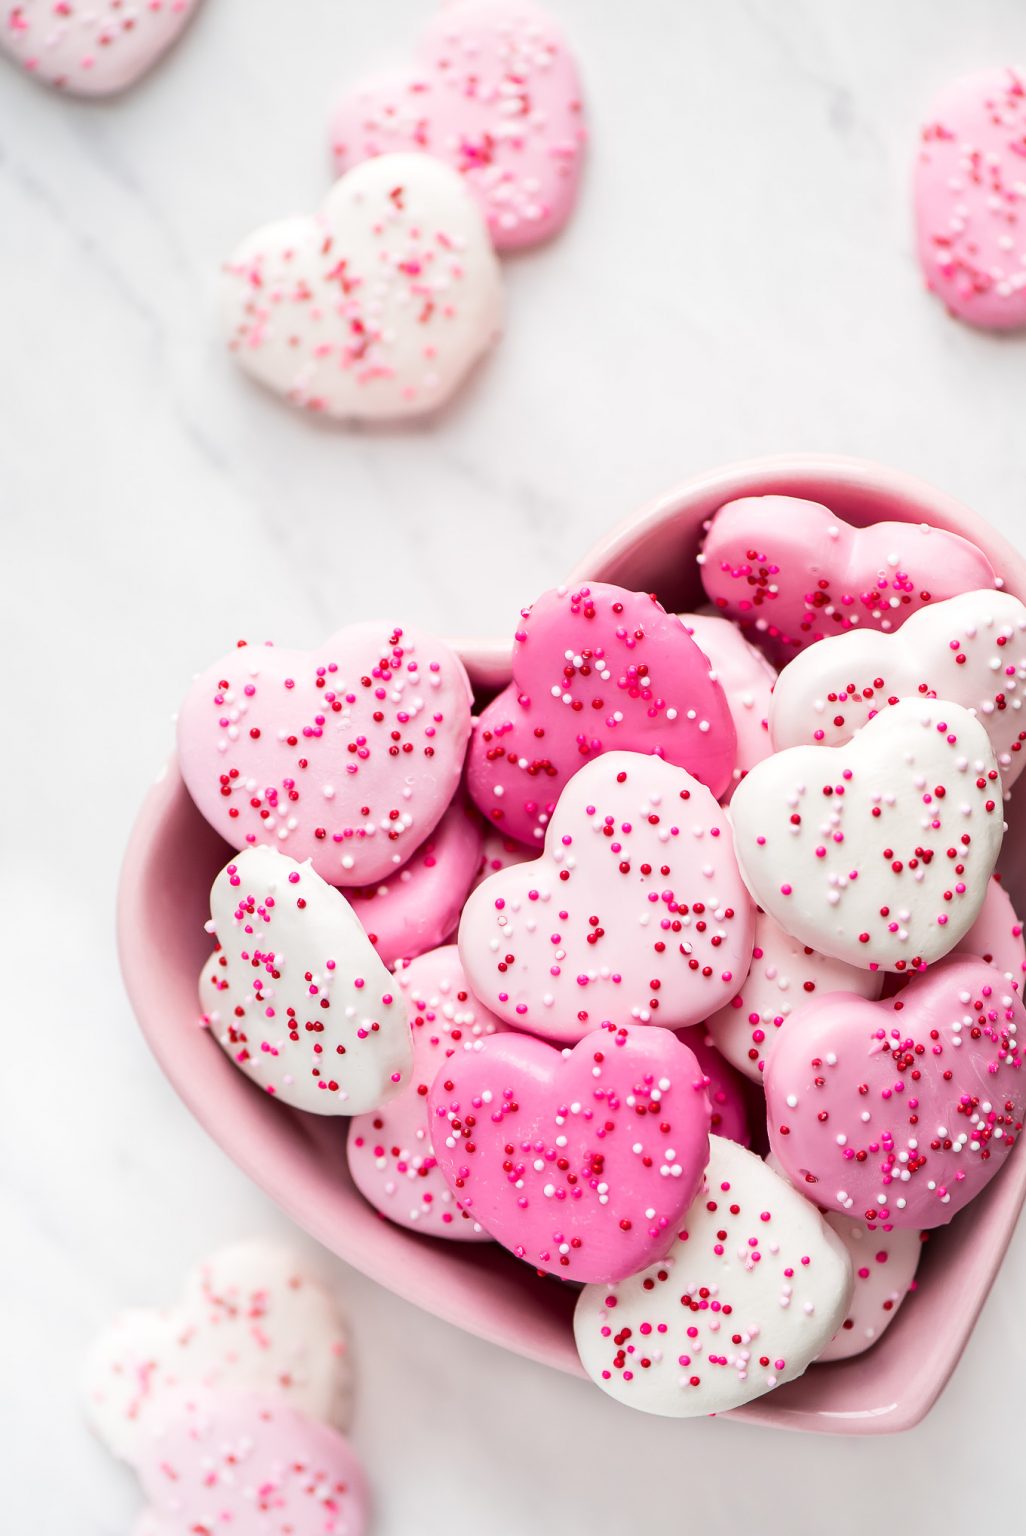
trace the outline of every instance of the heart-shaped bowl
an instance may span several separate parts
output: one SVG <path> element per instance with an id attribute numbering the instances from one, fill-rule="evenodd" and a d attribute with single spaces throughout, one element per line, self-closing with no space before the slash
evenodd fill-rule
<path id="1" fill-rule="evenodd" d="M 173 760 L 143 802 L 127 848 L 119 891 L 118 930 L 123 977 L 138 1021 L 164 1072 L 187 1105 L 225 1151 L 291 1218 L 337 1255 L 405 1298 L 459 1327 L 565 1372 L 581 1374 L 571 1331 L 575 1287 L 537 1275 L 496 1246 L 450 1244 L 391 1225 L 367 1205 L 351 1183 L 345 1159 L 346 1120 L 304 1114 L 275 1102 L 244 1078 L 198 1023 L 197 977 L 210 947 L 205 931 L 211 881 L 231 852 L 193 806 Z M 736 1411 L 733 1416 L 770 1426 L 836 1433 L 881 1433 L 906 1429 L 925 1417 L 958 1361 L 1002 1259 L 1026 1192 L 1026 1148 L 1020 1143 L 990 1187 L 946 1227 L 932 1233 L 920 1268 L 918 1289 L 876 1347 L 854 1360 L 811 1367 L 804 1376 Z M 982 519 L 924 483 L 872 464 L 828 456 L 790 456 L 729 466 L 688 482 L 629 519 L 576 566 L 568 580 L 600 579 L 656 594 L 668 609 L 687 610 L 703 601 L 695 562 L 705 521 L 724 501 L 774 492 L 818 500 L 857 526 L 884 519 L 928 523 L 970 538 L 987 554 L 1009 591 L 1026 601 L 1026 561 Z M 457 641 L 474 686 L 484 697 L 509 680 L 508 642 Z M 1019 911 L 1026 905 L 1026 879 L 1020 875 L 1026 818 L 1019 817 L 1009 827 L 1000 865 Z"/>

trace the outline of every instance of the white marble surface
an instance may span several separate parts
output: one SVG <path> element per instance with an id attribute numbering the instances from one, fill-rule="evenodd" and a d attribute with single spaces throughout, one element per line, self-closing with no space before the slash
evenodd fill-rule
<path id="1" fill-rule="evenodd" d="M 0 431 L 5 539 L 4 869 L 8 874 L 0 1131 L 4 1240 L 0 1276 L 3 1529 L 19 1536 L 116 1536 L 129 1530 L 137 1495 L 82 1428 L 73 1392 L 83 1342 L 120 1304 L 169 1297 L 187 1263 L 222 1237 L 284 1228 L 281 1218 L 208 1141 L 163 1080 L 136 1032 L 120 988 L 111 930 L 118 857 L 138 798 L 170 744 L 170 713 L 193 670 L 243 632 L 310 642 L 338 623 L 385 610 L 449 630 L 488 631 L 565 570 L 597 533 L 678 478 L 728 458 L 798 447 L 875 456 L 934 479 L 1022 538 L 1026 500 L 1026 341 L 997 342 L 956 327 L 922 293 L 911 258 L 906 185 L 917 117 L 936 85 L 965 66 L 1026 59 L 1026 10 L 1020 0 L 717 0 L 717 4 L 551 0 L 578 40 L 591 103 L 594 142 L 578 220 L 552 248 L 508 263 L 509 334 L 453 411 L 432 426 L 360 433 L 319 429 L 249 387 L 223 355 L 213 315 L 217 263 L 251 224 L 312 204 L 326 182 L 325 117 L 334 83 L 389 55 L 427 7 L 412 0 L 211 0 L 166 66 L 123 101 L 98 107 L 57 99 L 0 65 Z M 898 1443 L 801 1440 L 725 1422 L 670 1424 L 626 1415 L 595 1392 L 464 1337 L 339 1268 L 363 1367 L 357 1438 L 376 1484 L 379 1536 L 433 1536 L 464 1528 L 499 1536 L 587 1531 L 852 1533 L 884 1523 L 895 1532 L 1012 1518 L 1026 1494 L 1026 1462 L 1008 1449 L 1026 1374 L 1021 1302 L 1026 1235 L 1021 1231 L 952 1387 L 928 1422 Z"/>

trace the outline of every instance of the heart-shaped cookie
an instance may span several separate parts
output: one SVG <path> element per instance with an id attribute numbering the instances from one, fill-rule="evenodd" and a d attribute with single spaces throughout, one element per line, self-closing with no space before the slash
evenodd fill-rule
<path id="1" fill-rule="evenodd" d="M 407 627 L 365 622 L 342 629 L 312 652 L 242 644 L 196 677 L 178 718 L 177 743 L 181 773 L 196 805 L 213 827 L 236 849 L 267 843 L 300 860 L 309 859 L 322 877 L 339 885 L 361 885 L 380 881 L 404 864 L 435 828 L 456 792 L 471 728 L 471 689 L 462 664 L 446 643 Z"/>
<path id="2" fill-rule="evenodd" d="M 1003 975 L 981 960 L 954 956 L 910 982 L 897 996 L 875 1003 L 841 993 L 821 998 L 794 1015 L 770 1052 L 764 1077 L 771 1148 L 794 1184 L 807 1188 L 818 1204 L 865 1220 L 915 1228 L 944 1225 L 997 1174 L 1021 1131 L 1026 1095 L 1026 1073 L 1022 1072 L 1026 1009 Z"/>
<path id="3" fill-rule="evenodd" d="M 750 970 L 736 996 L 706 1022 L 714 1044 L 728 1062 L 755 1082 L 761 1081 L 765 1060 L 777 1033 L 795 1010 L 814 997 L 839 990 L 874 999 L 880 996 L 885 974 L 861 969 L 824 955 L 795 939 L 765 912 L 758 910 L 755 917 L 753 955 Z"/>
<path id="4" fill-rule="evenodd" d="M 240 364 L 265 387 L 305 410 L 340 419 L 387 419 L 419 415 L 443 405 L 498 334 L 502 312 L 501 274 L 483 220 L 460 175 L 425 154 L 384 155 L 356 167 L 335 184 L 316 216 L 289 218 L 256 230 L 243 241 L 225 266 L 222 307 L 227 344 Z"/>
<path id="5" fill-rule="evenodd" d="M 822 1364 L 862 1354 L 876 1343 L 894 1320 L 904 1302 L 915 1287 L 915 1276 L 924 1245 L 924 1235 L 914 1229 L 881 1229 L 834 1211 L 827 1211 L 824 1218 L 847 1248 L 852 1264 L 854 1287 L 847 1315 L 834 1337 L 814 1362 Z"/>
<path id="6" fill-rule="evenodd" d="M 576 199 L 585 135 L 577 66 L 562 31 L 553 18 L 527 0 L 460 0 L 441 9 L 419 37 L 413 70 L 372 79 L 349 91 L 333 113 L 330 137 L 338 173 L 363 160 L 391 151 L 423 151 L 447 163 L 459 173 L 481 209 L 496 249 L 517 249 L 548 238 L 565 224 Z"/>
<path id="7" fill-rule="evenodd" d="M 298 1255 L 271 1243 L 251 1242 L 229 1246 L 211 1255 L 187 1276 L 181 1300 L 165 1310 L 128 1310 L 95 1342 L 87 1358 L 83 1378 L 85 1408 L 92 1427 L 113 1454 L 135 1464 L 155 1419 L 169 1396 L 187 1389 L 218 1389 L 279 1395 L 282 1401 L 317 1419 L 344 1426 L 349 1416 L 350 1368 L 344 1327 L 334 1299 Z"/>
<path id="8" fill-rule="evenodd" d="M 1005 788 L 1010 788 L 1026 764 L 1023 744 L 1026 739 L 1026 606 L 1011 594 L 990 590 L 966 593 L 917 611 L 894 636 L 872 631 L 848 631 L 809 648 L 791 661 L 779 675 L 770 707 L 770 729 L 775 750 L 810 742 L 830 746 L 840 745 L 877 713 L 901 697 L 942 698 L 961 705 L 980 720 L 991 741 Z"/>
<path id="9" fill-rule="evenodd" d="M 122 0 L 21 0 L 4 5 L 0 14 L 0 48 L 36 78 L 67 93 L 82 96 L 103 96 L 116 93 L 134 84 L 169 49 L 196 11 L 199 0 L 142 0 L 132 4 Z"/>
<path id="10" fill-rule="evenodd" d="M 915 209 L 919 258 L 927 285 L 956 317 L 986 329 L 1005 330 L 1026 326 L 1026 179 L 1022 173 L 1026 144 L 1026 76 L 1013 68 L 994 68 L 952 82 L 935 102 L 921 131 L 915 178 Z"/>
<path id="11" fill-rule="evenodd" d="M 752 958 L 752 906 L 739 873 L 727 817 L 708 789 L 684 770 L 653 756 L 611 751 L 583 767 L 564 789 L 546 832 L 545 849 L 539 859 L 504 870 L 484 881 L 466 901 L 458 935 L 461 957 L 475 995 L 507 1023 L 564 1041 L 577 1040 L 601 1023 L 685 1026 L 706 1018 L 733 995 Z"/>
<path id="12" fill-rule="evenodd" d="M 461 1206 L 507 1249 L 533 1266 L 566 1279 L 610 1281 L 628 1276 L 666 1250 L 701 1181 L 708 1154 L 709 1107 L 703 1073 L 693 1053 L 668 1029 L 618 1029 L 611 1025 L 594 1031 L 565 1052 L 513 1031 L 492 1036 L 477 1051 L 455 1055 L 441 1065 L 429 1092 L 431 1134 L 438 1165 Z"/>
<path id="13" fill-rule="evenodd" d="M 512 662 L 513 682 L 481 712 L 468 755 L 467 783 L 470 794 L 488 820 L 504 832 L 539 848 L 553 807 L 567 781 L 586 763 L 609 750 L 653 753 L 690 772 L 719 796 L 730 783 L 736 759 L 736 734 L 724 690 L 710 675 L 710 664 L 676 615 L 668 614 L 654 598 L 606 583 L 547 591 L 524 613 L 515 637 Z"/>
<path id="14" fill-rule="evenodd" d="M 1022 923 L 997 875 L 991 878 L 979 917 L 956 947 L 954 952 L 980 957 L 1004 974 L 1017 992 L 1023 992 L 1026 975 L 1026 946 Z"/>
<path id="15" fill-rule="evenodd" d="M 736 783 L 757 763 L 772 752 L 769 725 L 770 700 L 777 674 L 775 669 L 761 650 L 748 642 L 732 621 L 713 615 L 684 613 L 680 616 L 688 632 L 711 663 L 710 677 L 723 688 L 736 732 L 737 750 L 731 785 L 723 799 L 728 799 Z"/>
<path id="16" fill-rule="evenodd" d="M 406 1087 L 384 1107 L 351 1120 L 347 1148 L 348 1165 L 357 1188 L 377 1210 L 399 1225 L 440 1237 L 465 1241 L 489 1240 L 483 1228 L 461 1209 L 440 1170 L 431 1143 L 428 1092 L 435 1075 L 448 1058 L 478 1052 L 484 1040 L 506 1027 L 478 1002 L 469 991 L 455 945 L 427 952 L 395 972 L 395 983 L 408 1012 L 413 1042 L 413 1066 Z"/>
<path id="17" fill-rule="evenodd" d="M 703 1189 L 688 1211 L 667 1256 L 617 1285 L 585 1285 L 577 1302 L 573 1324 L 578 1352 L 586 1373 L 605 1393 L 640 1411 L 680 1418 L 728 1411 L 800 1375 L 825 1347 L 845 1318 L 853 1287 L 848 1253 L 815 1207 L 753 1153 L 730 1141 L 713 1136 Z"/>
<path id="18" fill-rule="evenodd" d="M 464 902 L 477 876 L 483 855 L 483 829 L 479 819 L 460 797 L 454 801 L 430 835 L 403 868 L 376 885 L 344 892 L 383 962 L 392 968 L 401 959 L 411 959 L 439 946 L 455 932 Z"/>
<path id="19" fill-rule="evenodd" d="M 211 927 L 220 945 L 200 974 L 200 1000 L 206 1025 L 233 1062 L 258 1085 L 281 1102 L 321 1115 L 356 1115 L 381 1106 L 407 1083 L 412 1060 L 410 1033 L 394 983 L 342 893 L 319 878 L 312 869 L 262 846 L 237 855 L 218 875 L 211 890 Z"/>
<path id="20" fill-rule="evenodd" d="M 352 1447 L 338 1431 L 268 1397 L 218 1392 L 182 1400 L 162 1414 L 161 1428 L 153 1433 L 136 1467 L 150 1506 L 139 1529 L 151 1536 L 208 1536 L 227 1531 L 248 1536 L 365 1536 L 369 1518 L 369 1494 L 363 1469 Z"/>
<path id="21" fill-rule="evenodd" d="M 717 609 L 768 641 L 786 656 L 821 639 L 854 628 L 894 631 L 921 607 L 965 592 L 995 586 L 995 573 L 985 555 L 965 538 L 925 524 L 882 522 L 855 529 L 820 504 L 787 496 L 746 497 L 724 505 L 712 517 L 699 560 L 703 587 Z"/>
<path id="22" fill-rule="evenodd" d="M 719 1052 L 703 1025 L 677 1032 L 678 1037 L 694 1054 L 705 1079 L 710 1111 L 709 1133 L 735 1141 L 746 1147 L 751 1145 L 749 1118 L 749 1105 L 758 1097 L 734 1068 Z"/>
<path id="23" fill-rule="evenodd" d="M 987 734 L 977 719 L 949 701 L 904 699 L 879 713 L 842 747 L 793 747 L 761 762 L 739 785 L 730 804 L 738 859 L 754 900 L 793 936 L 816 950 L 862 968 L 910 972 L 938 959 L 958 943 L 978 917 L 999 852 L 1004 829 L 999 772 Z"/>

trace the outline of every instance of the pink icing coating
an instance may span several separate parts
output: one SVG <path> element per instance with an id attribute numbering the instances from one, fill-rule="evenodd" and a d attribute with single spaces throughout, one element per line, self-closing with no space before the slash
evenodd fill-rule
<path id="1" fill-rule="evenodd" d="M 391 1220 L 412 1230 L 458 1241 L 488 1241 L 488 1234 L 468 1215 L 461 1211 L 437 1164 L 431 1142 L 427 1094 L 433 1078 L 447 1060 L 480 1051 L 483 1040 L 506 1027 L 470 994 L 456 947 L 448 946 L 420 956 L 396 972 L 396 984 L 409 1012 L 414 1057 L 409 1082 L 397 1096 L 377 1112 L 352 1118 L 347 1146 L 348 1165 L 356 1186 L 373 1206 Z"/>
<path id="2" fill-rule="evenodd" d="M 503 1246 L 538 1269 L 569 1279 L 606 1282 L 627 1277 L 663 1253 L 673 1240 L 677 1224 L 699 1188 L 709 1151 L 709 1112 L 703 1075 L 694 1054 L 669 1030 L 618 1029 L 611 1025 L 593 1031 L 567 1053 L 515 1032 L 494 1035 L 475 1052 L 456 1055 L 440 1067 L 429 1094 L 432 1139 L 439 1166 L 459 1202 Z"/>
<path id="3" fill-rule="evenodd" d="M 198 675 L 183 703 L 176 732 L 182 776 L 199 810 L 234 849 L 267 843 L 299 860 L 310 859 L 320 876 L 339 885 L 381 880 L 408 860 L 436 827 L 457 788 L 471 727 L 471 689 L 461 662 L 444 642 L 407 627 L 367 622 L 342 629 L 312 652 L 243 644 Z"/>
<path id="4" fill-rule="evenodd" d="M 765 1079 L 771 1147 L 790 1179 L 823 1206 L 868 1221 L 888 1221 L 896 1227 L 932 1227 L 945 1224 L 1000 1171 L 1021 1130 L 1026 1092 L 1021 1066 L 1026 1011 L 1004 976 L 979 959 L 949 958 L 912 981 L 895 997 L 875 1003 L 839 992 L 817 1000 L 793 1017 L 768 1058 Z"/>
<path id="5" fill-rule="evenodd" d="M 702 1025 L 678 1032 L 678 1038 L 694 1053 L 706 1082 L 706 1090 L 710 1108 L 710 1132 L 748 1147 L 752 1144 L 749 1120 L 749 1103 L 756 1096 L 743 1077 L 719 1052 Z"/>
<path id="6" fill-rule="evenodd" d="M 0 48 L 36 78 L 68 94 L 93 97 L 113 94 L 135 84 L 171 46 L 198 8 L 198 0 L 68 0 L 21 0 L 0 7 Z"/>
<path id="7" fill-rule="evenodd" d="M 737 735 L 737 760 L 733 771 L 732 782 L 723 798 L 727 802 L 736 785 L 750 769 L 772 752 L 769 728 L 770 699 L 776 677 L 775 669 L 762 651 L 747 641 L 733 622 L 720 616 L 684 613 L 680 616 L 688 631 L 710 662 L 712 676 L 724 690 Z"/>
<path id="8" fill-rule="evenodd" d="M 1026 976 L 1026 943 L 1022 921 L 1015 912 L 1011 899 L 1002 885 L 998 876 L 994 875 L 989 882 L 985 899 L 979 917 L 955 949 L 955 953 L 978 956 L 1004 974 L 1017 992 L 1022 993 Z"/>
<path id="9" fill-rule="evenodd" d="M 883 522 L 855 529 L 818 503 L 785 496 L 747 497 L 724 505 L 713 515 L 700 558 L 702 585 L 717 609 L 768 641 L 784 655 L 855 626 L 891 632 L 925 604 L 996 584 L 995 572 L 981 551 L 961 537 L 927 525 Z"/>
<path id="10" fill-rule="evenodd" d="M 915 211 L 919 257 L 926 283 L 954 316 L 985 329 L 1006 330 L 1026 326 L 1026 82 L 1022 73 L 1012 68 L 993 68 L 950 83 L 934 103 L 922 129 L 915 174 Z"/>
<path id="11" fill-rule="evenodd" d="M 522 616 L 512 652 L 513 682 L 483 711 L 476 726 L 467 761 L 467 789 L 487 819 L 503 831 L 539 848 L 554 804 L 566 783 L 585 763 L 610 750 L 654 753 L 694 774 L 718 796 L 729 785 L 736 760 L 736 733 L 723 689 L 710 678 L 710 664 L 677 617 L 667 613 L 653 597 L 607 584 L 547 591 Z"/>
<path id="12" fill-rule="evenodd" d="M 418 40 L 414 69 L 366 81 L 343 97 L 332 116 L 331 139 L 337 174 L 366 158 L 392 151 L 422 151 L 444 160 L 460 173 L 478 203 L 497 249 L 515 249 L 546 239 L 564 225 L 575 203 L 585 138 L 578 69 L 561 29 L 551 16 L 526 0 L 463 0 L 445 7 L 429 22 Z"/>

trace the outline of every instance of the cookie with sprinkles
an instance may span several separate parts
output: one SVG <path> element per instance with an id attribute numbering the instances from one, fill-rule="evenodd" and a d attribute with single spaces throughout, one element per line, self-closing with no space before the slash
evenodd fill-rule
<path id="1" fill-rule="evenodd" d="M 528 0 L 456 0 L 429 20 L 416 45 L 414 68 L 367 80 L 342 97 L 332 117 L 331 142 L 337 174 L 370 157 L 394 151 L 418 151 L 433 155 L 458 172 L 480 209 L 497 250 L 519 249 L 551 237 L 567 221 L 576 200 L 586 134 L 577 64 L 563 31 L 552 17 Z"/>
<path id="2" fill-rule="evenodd" d="M 311 651 L 241 643 L 197 676 L 180 709 L 176 745 L 183 780 L 199 810 L 234 849 L 267 844 L 311 864 L 320 876 L 338 885 L 360 886 L 383 881 L 408 861 L 435 829 L 457 791 L 471 728 L 471 688 L 461 661 L 444 641 L 409 627 L 372 622 L 348 626 Z"/>
<path id="3" fill-rule="evenodd" d="M 413 1051 L 404 1009 L 392 977 L 378 957 L 346 898 L 311 869 L 263 846 L 235 856 L 216 878 L 211 893 L 211 925 L 219 946 L 201 972 L 200 995 L 204 1023 L 234 1064 L 261 1088 L 281 1102 L 313 1113 L 349 1116 L 375 1109 L 397 1094 L 409 1079 Z"/>
<path id="4" fill-rule="evenodd" d="M 1016 913 L 1013 904 L 998 875 L 993 875 L 988 885 L 987 894 L 979 917 L 956 947 L 954 952 L 979 957 L 1003 973 L 1017 992 L 1023 993 L 1026 976 L 1026 943 L 1022 921 Z"/>
<path id="5" fill-rule="evenodd" d="M 587 764 L 566 784 L 547 829 L 544 851 L 538 859 L 499 872 L 480 884 L 465 904 L 459 932 L 460 954 L 473 991 L 493 1012 L 515 1027 L 563 1041 L 575 1041 L 603 1023 L 683 1026 L 699 1022 L 732 997 L 751 960 L 753 910 L 738 869 L 729 822 L 710 790 L 684 770 L 653 756 L 612 751 Z"/>
<path id="6" fill-rule="evenodd" d="M 1026 736 L 1026 605 L 1009 593 L 985 590 L 965 593 L 917 611 L 894 636 L 872 631 L 849 631 L 809 648 L 791 661 L 779 675 L 770 707 L 770 730 L 776 750 L 808 742 L 833 746 L 850 739 L 856 730 L 899 698 L 943 698 L 963 706 L 981 722 L 990 738 L 1006 790 L 1016 781 L 1026 762 L 1023 746 Z"/>
<path id="7" fill-rule="evenodd" d="M 83 1373 L 83 1395 L 87 1418 L 97 1435 L 115 1455 L 133 1464 L 138 1459 L 155 1418 L 170 1395 L 202 1389 L 262 1392 L 315 1418 L 344 1427 L 349 1417 L 351 1374 L 345 1327 L 334 1298 L 299 1255 L 272 1242 L 252 1241 L 231 1245 L 210 1255 L 187 1276 L 180 1301 L 162 1310 L 136 1309 L 125 1312 L 91 1347 Z"/>
<path id="8" fill-rule="evenodd" d="M 718 612 L 739 622 L 744 632 L 770 644 L 772 651 L 785 657 L 826 637 L 857 628 L 893 632 L 920 608 L 963 593 L 1000 585 L 987 557 L 967 539 L 926 524 L 879 522 L 855 528 L 818 503 L 785 495 L 742 498 L 723 505 L 710 520 L 699 562 L 702 584 Z"/>
<path id="9" fill-rule="evenodd" d="M 729 1411 L 801 1375 L 829 1342 L 847 1315 L 853 1284 L 849 1253 L 815 1207 L 755 1155 L 731 1141 L 713 1136 L 703 1188 L 684 1217 L 671 1248 L 664 1258 L 618 1284 L 584 1286 L 574 1316 L 575 1341 L 584 1371 L 603 1391 L 626 1405 L 648 1413 L 681 1418 Z"/>
<path id="10" fill-rule="evenodd" d="M 734 724 L 737 738 L 737 755 L 731 783 L 722 799 L 728 800 L 734 786 L 756 763 L 772 753 L 769 725 L 770 700 L 777 674 L 764 652 L 747 641 L 733 621 L 715 615 L 685 613 L 680 616 L 688 631 L 710 662 L 710 675 L 723 688 Z"/>
<path id="11" fill-rule="evenodd" d="M 1026 1075 L 1023 1071 L 1024 1004 L 1001 973 L 976 958 L 952 957 L 914 978 L 896 996 L 876 1003 L 841 993 L 823 997 L 797 1012 L 770 1052 L 764 1077 L 771 1148 L 790 1178 L 826 1209 L 904 1228 L 930 1228 L 948 1223 L 999 1172 L 1021 1132 L 1026 1094 Z"/>
<path id="12" fill-rule="evenodd" d="M 429 1093 L 431 1136 L 439 1167 L 460 1207 L 517 1257 L 543 1271 L 571 1280 L 606 1282 L 625 1278 L 665 1251 L 699 1186 L 709 1153 L 707 1081 L 694 1055 L 670 1030 L 626 1029 L 608 1025 L 589 1034 L 571 1050 L 562 1051 L 514 1031 L 491 1036 L 475 1052 L 456 1054 L 440 1066 Z"/>
<path id="13" fill-rule="evenodd" d="M 921 131 L 915 174 L 915 216 L 919 259 L 927 288 L 937 295 L 952 315 L 982 329 L 1005 331 L 1026 326 L 1026 179 L 1022 172 L 1026 151 L 1026 74 L 1014 68 L 992 68 L 949 83 L 934 103 Z"/>
<path id="14" fill-rule="evenodd" d="M 369 1492 L 361 1463 L 347 1440 L 334 1428 L 306 1416 L 274 1398 L 251 1394 L 207 1393 L 169 1405 L 147 1443 L 137 1469 L 149 1506 L 140 1528 L 150 1536 L 197 1536 L 201 1533 L 227 1530 L 248 1536 L 364 1536 L 369 1527 Z"/>
<path id="15" fill-rule="evenodd" d="M 865 970 L 822 954 L 790 935 L 773 917 L 758 909 L 755 918 L 752 964 L 736 996 L 708 1019 L 707 1026 L 715 1046 L 727 1061 L 754 1082 L 761 1082 L 765 1060 L 778 1031 L 784 1027 L 792 1013 L 815 996 L 839 990 L 874 999 L 881 995 L 885 973 Z"/>
<path id="16" fill-rule="evenodd" d="M 316 216 L 297 216 L 264 226 L 248 236 L 225 265 L 222 286 L 223 323 L 229 349 L 242 367 L 269 390 L 307 412 L 342 420 L 385 420 L 421 415 L 444 405 L 499 334 L 502 314 L 502 285 L 498 264 L 477 205 L 456 171 L 424 154 L 389 154 L 360 164 L 337 181 Z"/>
<path id="17" fill-rule="evenodd" d="M 911 973 L 954 949 L 979 916 L 1004 835 L 1000 773 L 983 724 L 962 708 L 945 700 L 903 699 L 882 711 L 839 747 L 800 746 L 781 751 L 758 765 L 736 789 L 730 808 L 739 863 L 754 900 L 789 933 L 815 950 L 861 968 Z"/>
<path id="18" fill-rule="evenodd" d="M 413 1043 L 413 1065 L 407 1085 L 386 1106 L 351 1120 L 347 1148 L 348 1168 L 359 1191 L 382 1215 L 409 1229 L 457 1241 L 488 1241 L 488 1233 L 461 1208 L 440 1170 L 431 1142 L 428 1091 L 437 1072 L 449 1059 L 478 1053 L 486 1039 L 507 1027 L 487 1011 L 470 992 L 454 945 L 427 953 L 396 970 L 395 979 L 399 994 L 408 1010 Z"/>
<path id="19" fill-rule="evenodd" d="M 151 69 L 176 40 L 197 10 L 199 0 L 148 0 L 143 4 L 114 0 L 23 0 L 5 5 L 0 12 L 0 48 L 33 77 L 70 95 L 95 97 L 111 95 L 130 87 Z"/>
<path id="20" fill-rule="evenodd" d="M 710 1111 L 709 1133 L 736 1141 L 745 1147 L 751 1146 L 750 1109 L 759 1097 L 720 1052 L 704 1026 L 700 1025 L 678 1032 L 678 1037 L 694 1054 L 705 1079 Z"/>
<path id="21" fill-rule="evenodd" d="M 602 582 L 548 591 L 523 613 L 514 640 L 511 683 L 484 709 L 476 725 L 467 761 L 467 789 L 486 818 L 501 831 L 539 849 L 554 805 L 567 781 L 586 763 L 611 750 L 651 753 L 687 770 L 719 796 L 729 786 L 736 762 L 737 736 L 724 690 L 711 675 L 711 664 L 676 615 L 668 614 L 653 597 Z"/>
<path id="22" fill-rule="evenodd" d="M 890 1229 L 871 1225 L 834 1211 L 827 1211 L 824 1218 L 847 1248 L 852 1262 L 854 1288 L 848 1313 L 836 1334 L 814 1363 L 823 1364 L 860 1355 L 876 1344 L 896 1317 L 902 1305 L 914 1290 L 916 1273 L 923 1250 L 925 1234 L 913 1229 Z"/>

